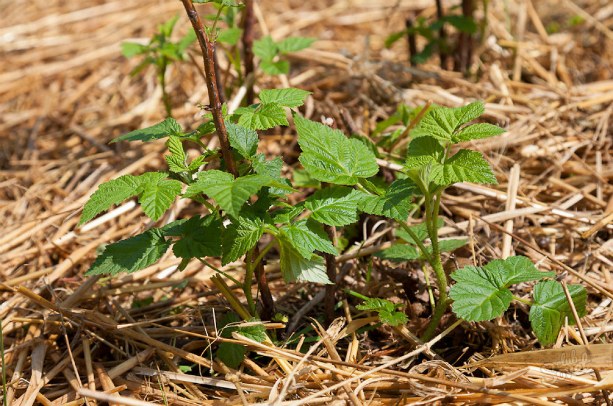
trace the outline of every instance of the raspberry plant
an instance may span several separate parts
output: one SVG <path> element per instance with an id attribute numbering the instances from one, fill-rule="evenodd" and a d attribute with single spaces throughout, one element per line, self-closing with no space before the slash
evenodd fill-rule
<path id="1" fill-rule="evenodd" d="M 375 150 L 363 140 L 347 137 L 340 131 L 305 118 L 298 112 L 309 92 L 295 88 L 261 90 L 258 103 L 240 108 L 230 115 L 222 103 L 214 69 L 214 35 L 204 27 L 190 0 L 182 0 L 203 52 L 211 112 L 195 130 L 187 130 L 171 117 L 155 125 L 120 136 L 113 141 L 148 142 L 165 139 L 170 154 L 165 156 L 169 170 L 120 177 L 102 184 L 85 205 L 79 224 L 83 224 L 114 205 L 136 196 L 145 214 L 155 222 L 161 219 L 177 197 L 193 200 L 203 206 L 203 214 L 175 221 L 105 247 L 89 270 L 88 275 L 134 272 L 154 264 L 170 249 L 181 260 L 180 269 L 196 259 L 219 273 L 212 278 L 239 317 L 246 321 L 271 318 L 274 312 L 263 263 L 269 251 L 276 246 L 281 270 L 286 283 L 298 281 L 326 284 L 334 283 L 333 261 L 325 261 L 323 255 L 333 259 L 339 252 L 326 231 L 326 227 L 344 227 L 358 222 L 360 213 L 388 218 L 398 225 L 399 243 L 378 255 L 394 261 L 421 260 L 429 264 L 434 274 L 438 295 L 431 320 L 422 336 L 424 340 L 430 339 L 453 299 L 455 314 L 467 321 L 487 320 L 500 316 L 514 299 L 532 305 L 530 319 L 537 336 L 545 345 L 555 340 L 565 318 L 572 315 L 570 304 L 566 302 L 562 287 L 557 281 L 547 280 L 535 284 L 533 302 L 514 297 L 509 288 L 514 284 L 551 278 L 553 273 L 539 272 L 527 258 L 517 257 L 493 261 L 483 267 L 466 267 L 450 275 L 456 282 L 448 296 L 448 280 L 442 265 L 442 253 L 466 244 L 462 239 L 438 240 L 438 230 L 442 224 L 439 212 L 443 191 L 457 182 L 496 183 L 496 179 L 488 163 L 478 151 L 454 148 L 458 143 L 499 135 L 504 130 L 487 123 L 469 124 L 484 113 L 483 103 L 475 102 L 460 108 L 432 107 L 412 130 L 403 172 L 391 185 L 383 185 L 376 177 L 379 171 Z M 319 183 L 319 190 L 308 196 L 282 174 L 284 162 L 279 156 L 269 160 L 258 151 L 259 131 L 289 125 L 288 109 L 294 120 L 300 149 L 299 160 L 307 177 Z M 366 302 L 359 309 L 375 311 L 387 322 L 400 323 L 404 321 L 394 305 L 382 299 L 362 297 Z M 242 258 L 244 262 L 245 275 L 242 282 L 214 266 L 211 259 L 218 259 L 223 266 Z M 570 286 L 569 290 L 579 314 L 584 314 L 586 292 L 581 286 Z M 242 287 L 247 307 L 229 290 L 224 278 Z M 215 134 L 220 138 L 220 149 L 210 151 L 202 140 Z M 189 161 L 185 148 L 186 143 L 194 143 L 201 148 L 199 156 Z M 422 213 L 423 222 L 415 227 L 406 223 L 414 213 Z M 252 289 L 255 279 L 263 306 L 258 311 Z M 294 192 L 302 200 L 291 205 L 288 196 Z M 259 243 L 265 234 L 268 242 L 262 247 Z M 228 349 L 227 359 L 237 354 Z M 257 330 L 258 341 L 266 338 Z M 408 114 L 401 113 L 403 123 Z"/>

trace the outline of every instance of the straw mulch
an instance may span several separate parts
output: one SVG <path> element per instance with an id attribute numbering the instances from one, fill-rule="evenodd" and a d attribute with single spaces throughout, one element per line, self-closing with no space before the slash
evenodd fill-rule
<path id="1" fill-rule="evenodd" d="M 477 49 L 472 78 L 439 68 L 435 57 L 430 64 L 410 68 L 403 40 L 387 51 L 382 44 L 388 34 L 404 28 L 404 19 L 413 13 L 434 16 L 434 1 L 406 0 L 314 2 L 261 1 L 257 10 L 258 30 L 278 38 L 299 34 L 319 38 L 311 49 L 292 56 L 292 75 L 278 79 L 259 78 L 260 87 L 291 85 L 314 92 L 304 112 L 313 119 L 331 118 L 337 127 L 367 134 L 402 102 L 414 107 L 430 102 L 457 107 L 475 99 L 486 100 L 487 118 L 509 129 L 505 135 L 471 145 L 489 157 L 500 183 L 489 188 L 461 183 L 444 197 L 445 235 L 468 235 L 473 243 L 448 261 L 450 269 L 470 263 L 480 263 L 515 253 L 531 257 L 543 270 L 553 270 L 567 283 L 582 283 L 589 291 L 588 313 L 579 326 L 566 326 L 553 349 L 541 350 L 528 328 L 526 311 L 520 306 L 494 322 L 457 325 L 452 317 L 444 318 L 440 336 L 422 346 L 412 334 L 422 328 L 429 314 L 428 297 L 419 292 L 410 297 L 408 326 L 396 329 L 381 327 L 359 330 L 374 320 L 355 310 L 353 300 L 345 299 L 337 321 L 326 329 L 314 321 L 322 301 L 321 286 L 283 284 L 272 257 L 268 269 L 278 310 L 289 316 L 290 329 L 301 332 L 292 344 L 257 343 L 243 337 L 221 338 L 216 325 L 228 306 L 208 279 L 214 272 L 196 262 L 177 272 L 178 260 L 169 254 L 159 264 L 139 272 L 110 279 L 83 276 L 100 245 L 133 235 L 152 225 L 133 201 L 126 203 L 78 229 L 79 208 L 100 183 L 123 174 L 163 169 L 163 143 L 108 146 L 111 137 L 162 120 L 161 91 L 151 70 L 133 79 L 129 74 L 137 62 L 120 56 L 121 41 L 148 39 L 160 23 L 179 13 L 180 31 L 188 27 L 179 1 L 47 1 L 7 2 L 0 0 L 0 217 L 0 312 L 8 390 L 4 395 L 9 405 L 74 405 L 107 401 L 120 405 L 177 404 L 358 404 L 451 403 L 602 404 L 613 387 L 613 243 L 612 131 L 613 125 L 613 6 L 609 2 L 584 0 L 489 2 L 487 34 Z M 409 264 L 399 270 L 386 263 L 369 262 L 369 254 L 390 244 L 389 225 L 369 220 L 356 232 L 355 243 L 338 259 L 343 276 L 342 285 L 367 295 L 406 301 L 402 286 L 423 286 L 419 280 L 397 275 L 422 275 Z M 175 115 L 186 127 L 198 123 L 201 113 L 197 105 L 208 100 L 196 50 L 192 61 L 174 66 L 169 73 Z M 239 370 L 231 370 L 210 356 L 221 340 L 244 343 L 251 351 Z M 264 135 L 266 153 L 283 156 L 294 167 L 295 134 L 287 128 Z M 163 223 L 194 213 L 199 209 L 179 200 Z M 264 323 L 283 339 L 285 323 Z M 221 58 L 229 87 L 234 73 Z M 241 278 L 239 262 L 225 270 Z M 569 23 L 575 15 L 582 18 L 579 25 Z M 371 264 L 371 280 L 363 276 Z"/>

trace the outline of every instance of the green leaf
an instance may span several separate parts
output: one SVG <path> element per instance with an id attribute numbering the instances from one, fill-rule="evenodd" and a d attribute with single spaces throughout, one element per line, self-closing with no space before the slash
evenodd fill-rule
<path id="1" fill-rule="evenodd" d="M 383 196 L 379 196 L 362 193 L 358 204 L 358 208 L 365 213 L 382 216 L 405 222 L 410 211 L 413 206 L 411 200 L 414 194 L 418 192 L 417 186 L 410 179 L 400 179 L 393 182 Z"/>
<path id="2" fill-rule="evenodd" d="M 470 182 L 482 184 L 498 184 L 497 180 L 491 169 L 489 164 L 483 157 L 480 152 L 462 149 L 444 163 L 444 165 L 438 164 L 433 165 L 430 172 L 430 178 L 432 182 L 441 186 L 446 186 L 461 182 Z"/>
<path id="3" fill-rule="evenodd" d="M 439 241 L 439 248 L 440 252 L 452 252 L 459 248 L 463 247 L 468 243 L 468 239 L 443 239 Z M 431 254 L 431 246 L 426 246 L 426 248 Z"/>
<path id="4" fill-rule="evenodd" d="M 266 160 L 264 154 L 257 154 L 254 158 L 252 162 L 253 168 L 257 174 L 264 175 L 268 176 L 275 179 L 280 179 L 283 165 L 283 161 L 280 157 L 276 157 L 271 160 Z"/>
<path id="5" fill-rule="evenodd" d="M 421 223 L 408 228 L 413 232 L 420 242 L 426 240 L 429 236 L 427 225 L 424 221 Z M 411 236 L 408 232 L 401 228 L 398 228 L 395 232 L 396 236 L 401 239 L 411 244 L 415 245 L 417 243 Z M 441 217 L 437 217 L 437 230 L 444 225 L 444 221 Z"/>
<path id="6" fill-rule="evenodd" d="M 187 168 L 186 161 L 187 157 L 184 151 L 181 139 L 175 136 L 170 136 L 166 144 L 168 148 L 171 155 L 166 155 L 165 158 L 168 164 L 170 171 L 174 173 L 179 173 L 183 172 L 188 171 L 188 166 Z"/>
<path id="7" fill-rule="evenodd" d="M 262 89 L 259 95 L 260 101 L 267 104 L 272 103 L 276 103 L 282 106 L 290 108 L 295 108 L 303 105 L 305 99 L 311 92 L 305 90 L 294 88 L 285 88 L 283 89 Z"/>
<path id="8" fill-rule="evenodd" d="M 290 53 L 299 51 L 307 48 L 311 46 L 316 40 L 315 38 L 301 37 L 289 37 L 276 44 L 280 53 Z"/>
<path id="9" fill-rule="evenodd" d="M 332 244 L 321 225 L 311 220 L 302 220 L 292 224 L 281 227 L 280 230 L 284 234 L 298 252 L 306 259 L 311 259 L 315 251 L 325 252 L 334 255 L 338 254 L 337 250 Z"/>
<path id="10" fill-rule="evenodd" d="M 454 300 L 453 309 L 457 316 L 468 321 L 479 321 L 490 320 L 503 314 L 508 308 L 513 298 L 511 291 L 504 286 L 503 276 L 497 272 L 491 272 L 482 267 L 468 266 L 453 272 L 451 276 L 457 283 L 453 285 L 450 291 L 450 297 Z"/>
<path id="11" fill-rule="evenodd" d="M 136 55 L 142 54 L 147 52 L 149 48 L 148 47 L 148 46 L 137 43 L 125 42 L 124 41 L 121 45 L 121 51 L 124 56 L 128 58 L 130 58 Z"/>
<path id="12" fill-rule="evenodd" d="M 247 159 L 253 157 L 256 153 L 259 139 L 257 132 L 251 129 L 238 125 L 226 120 L 226 126 L 229 140 L 231 147 L 235 149 L 240 155 Z"/>
<path id="13" fill-rule="evenodd" d="M 343 226 L 357 222 L 357 207 L 361 194 L 352 189 L 345 187 L 329 187 L 316 192 L 305 201 L 305 208 L 312 212 L 311 217 L 315 220 L 321 223 L 334 226 Z"/>
<path id="14" fill-rule="evenodd" d="M 265 130 L 280 125 L 289 126 L 286 116 L 284 108 L 277 103 L 261 104 L 257 109 L 245 108 L 237 109 L 236 113 L 240 115 L 238 125 L 254 130 Z"/>
<path id="15" fill-rule="evenodd" d="M 242 30 L 237 27 L 231 27 L 220 31 L 217 37 L 217 41 L 223 43 L 230 45 L 236 45 L 242 34 Z"/>
<path id="16" fill-rule="evenodd" d="M 194 172 L 198 170 L 205 162 L 205 159 L 209 156 L 215 154 L 215 152 L 213 151 L 206 151 L 208 152 L 212 152 L 212 154 L 209 154 L 205 153 L 205 155 L 201 155 L 197 157 L 191 162 L 190 163 L 187 168 L 190 172 Z"/>
<path id="17" fill-rule="evenodd" d="M 310 175 L 306 170 L 302 169 L 295 169 L 293 172 L 293 183 L 295 187 L 310 188 L 315 188 L 317 189 L 321 187 L 321 182 L 314 178 L 310 176 Z"/>
<path id="18" fill-rule="evenodd" d="M 394 262 L 400 262 L 400 263 L 412 260 L 416 260 L 421 258 L 421 254 L 416 246 L 405 244 L 395 244 L 390 247 L 375 254 L 375 256 L 384 259 Z"/>
<path id="19" fill-rule="evenodd" d="M 222 233 L 222 266 L 235 261 L 256 245 L 262 235 L 264 230 L 262 220 L 254 216 L 241 215 L 236 218 L 231 220 L 231 222 Z"/>
<path id="20" fill-rule="evenodd" d="M 505 287 L 522 282 L 534 281 L 543 279 L 544 278 L 552 278 L 556 276 L 555 272 L 547 272 L 539 271 L 531 260 L 524 256 L 513 256 L 505 259 L 497 259 L 489 262 L 485 267 L 488 270 L 503 275 L 503 282 Z"/>
<path id="21" fill-rule="evenodd" d="M 292 282 L 296 281 L 307 282 L 312 282 L 326 284 L 333 284 L 327 276 L 326 269 L 323 258 L 317 255 L 313 255 L 310 259 L 305 258 L 296 250 L 291 242 L 286 237 L 281 234 L 278 239 L 280 251 L 280 267 L 284 278 L 286 282 Z"/>
<path id="22" fill-rule="evenodd" d="M 379 169 L 375 156 L 361 141 L 346 138 L 341 131 L 332 129 L 325 125 L 308 120 L 296 114 L 294 119 L 299 137 L 298 142 L 302 151 L 299 160 L 312 177 L 323 182 L 346 185 L 355 185 L 362 178 L 367 178 L 376 174 Z"/>
<path id="23" fill-rule="evenodd" d="M 166 179 L 167 174 L 158 172 L 150 172 L 140 175 L 141 181 L 139 197 L 139 201 L 145 214 L 153 220 L 156 221 L 166 212 L 173 202 L 177 195 L 181 194 L 182 185 L 179 181 Z"/>
<path id="24" fill-rule="evenodd" d="M 486 138 L 499 135 L 506 131 L 498 126 L 486 123 L 478 123 L 473 125 L 467 126 L 463 128 L 459 131 L 452 137 L 452 142 L 457 143 L 472 140 Z"/>
<path id="25" fill-rule="evenodd" d="M 443 17 L 444 21 L 450 24 L 461 32 L 471 34 L 476 34 L 478 27 L 473 18 L 462 15 L 448 15 Z"/>
<path id="26" fill-rule="evenodd" d="M 247 326 L 240 326 L 237 331 L 240 334 L 248 338 L 261 343 L 268 339 L 265 326 L 258 319 L 252 318 L 246 322 L 254 324 Z"/>
<path id="27" fill-rule="evenodd" d="M 138 195 L 141 181 L 138 177 L 131 175 L 125 175 L 101 184 L 96 191 L 91 196 L 85 205 L 79 223 L 81 225 L 90 220 L 100 213 L 108 209 L 112 206 L 134 196 Z"/>
<path id="28" fill-rule="evenodd" d="M 418 169 L 436 163 L 442 163 L 445 157 L 445 150 L 435 138 L 428 136 L 413 139 L 409 145 L 407 153 L 407 157 L 405 163 L 405 168 L 409 170 L 414 169 Z"/>
<path id="29" fill-rule="evenodd" d="M 221 221 L 213 215 L 209 215 L 204 217 L 195 216 L 183 223 L 178 227 L 164 233 L 167 236 L 175 236 L 180 237 L 180 240 L 174 243 L 173 251 L 176 256 L 182 258 L 190 258 L 217 257 L 222 255 L 221 245 L 222 246 L 221 232 L 222 228 Z"/>
<path id="30" fill-rule="evenodd" d="M 561 328 L 564 324 L 565 319 L 568 317 L 570 323 L 574 324 L 575 320 L 561 284 L 555 281 L 544 281 L 536 284 L 533 290 L 534 302 L 531 308 L 529 317 L 533 331 L 542 345 L 549 345 L 555 343 Z M 586 313 L 586 309 L 587 293 L 584 287 L 580 285 L 568 285 L 569 292 L 579 317 L 583 317 Z"/>
<path id="31" fill-rule="evenodd" d="M 455 132 L 463 125 L 479 117 L 484 111 L 484 107 L 482 102 L 478 101 L 463 107 L 458 108 L 436 107 L 431 108 L 417 126 L 411 131 L 410 135 L 414 138 L 426 136 L 430 136 L 446 143 L 452 142 Z"/>
<path id="32" fill-rule="evenodd" d="M 160 229 L 151 229 L 139 235 L 108 245 L 98 257 L 90 269 L 85 274 L 89 276 L 103 274 L 113 275 L 123 272 L 132 273 L 145 268 L 157 262 L 164 254 L 170 246 L 170 242 L 166 241 L 162 232 Z"/>
<path id="33" fill-rule="evenodd" d="M 261 175 L 249 175 L 234 179 L 231 174 L 217 170 L 209 170 L 200 173 L 196 182 L 190 185 L 184 195 L 184 197 L 191 197 L 200 193 L 204 193 L 213 198 L 221 208 L 234 217 L 238 216 L 239 211 L 251 196 L 258 192 L 261 188 L 270 184 L 271 180 L 269 177 Z"/>
<path id="34" fill-rule="evenodd" d="M 290 65 L 288 61 L 284 60 L 280 60 L 275 62 L 266 60 L 262 60 L 260 64 L 260 69 L 267 74 L 272 75 L 279 75 L 288 74 L 290 69 Z"/>
<path id="35" fill-rule="evenodd" d="M 359 310 L 368 311 L 376 311 L 382 323 L 392 326 L 397 326 L 405 324 L 408 322 L 407 316 L 403 312 L 396 310 L 396 305 L 390 301 L 378 298 L 369 298 L 363 303 L 355 307 Z"/>
<path id="36" fill-rule="evenodd" d="M 116 138 L 111 141 L 111 143 L 122 141 L 140 141 L 147 142 L 163 138 L 170 135 L 180 136 L 184 133 L 181 127 L 175 119 L 172 118 L 168 118 L 163 121 L 150 127 L 133 131 Z"/>
<path id="37" fill-rule="evenodd" d="M 270 36 L 266 36 L 258 40 L 254 41 L 253 46 L 253 53 L 263 61 L 271 61 L 276 56 L 279 51 L 277 46 Z"/>

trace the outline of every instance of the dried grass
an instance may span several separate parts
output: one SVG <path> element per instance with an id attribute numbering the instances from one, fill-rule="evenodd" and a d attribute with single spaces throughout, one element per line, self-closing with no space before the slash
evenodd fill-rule
<path id="1" fill-rule="evenodd" d="M 232 340 L 218 336 L 215 316 L 228 308 L 209 278 L 213 272 L 195 263 L 177 272 L 178 260 L 170 255 L 149 269 L 111 279 L 82 277 L 101 244 L 127 237 L 151 225 L 132 201 L 77 229 L 79 209 L 99 183 L 119 175 L 161 168 L 163 144 L 107 146 L 111 137 L 162 119 L 161 92 L 152 74 L 130 78 L 133 65 L 119 54 L 122 40 L 149 38 L 157 24 L 182 11 L 177 1 L 33 1 L 13 3 L 0 0 L 0 50 L 3 62 L 0 66 L 0 210 L 3 232 L 0 236 L 0 307 L 8 387 L 8 405 L 108 403 L 120 405 L 179 404 L 314 404 L 338 402 L 355 404 L 450 403 L 602 404 L 602 391 L 613 389 L 613 279 L 612 216 L 613 8 L 605 2 L 570 0 L 555 2 L 490 2 L 486 40 L 478 49 L 477 81 L 431 65 L 409 68 L 403 43 L 385 51 L 382 44 L 387 34 L 404 26 L 403 19 L 410 13 L 433 14 L 431 1 L 262 2 L 257 12 L 260 31 L 278 38 L 299 33 L 320 38 L 313 48 L 293 56 L 293 75 L 279 79 L 281 84 L 306 88 L 314 93 L 305 112 L 313 118 L 332 117 L 339 127 L 368 133 L 401 102 L 414 106 L 432 102 L 456 107 L 474 99 L 486 100 L 487 118 L 509 127 L 506 135 L 471 145 L 487 155 L 501 183 L 494 188 L 460 184 L 444 197 L 445 235 L 462 234 L 472 237 L 471 249 L 458 252 L 452 267 L 517 253 L 531 257 L 541 268 L 555 270 L 565 282 L 584 282 L 590 294 L 588 314 L 580 327 L 566 326 L 553 350 L 533 351 L 535 343 L 522 323 L 522 310 L 493 322 L 450 328 L 423 346 L 411 332 L 422 327 L 428 301 L 417 294 L 410 308 L 411 322 L 407 327 L 356 334 L 357 329 L 373 321 L 365 317 L 352 319 L 351 303 L 345 300 L 345 316 L 326 330 L 312 322 L 320 337 L 305 354 L 288 347 L 257 343 L 236 334 Z M 364 223 L 363 243 L 336 259 L 343 265 L 341 283 L 368 294 L 400 298 L 407 269 L 395 270 L 376 262 L 372 281 L 365 283 L 362 258 L 390 244 L 388 227 Z M 169 81 L 178 119 L 191 126 L 200 116 L 196 103 L 206 101 L 206 90 L 199 68 L 186 64 L 171 69 Z M 267 267 L 279 308 L 292 316 L 292 330 L 309 325 L 305 319 L 323 298 L 317 287 L 282 284 L 274 263 Z M 242 343 L 253 351 L 238 372 L 210 358 L 208 348 L 224 341 Z M 292 157 L 296 139 L 288 129 L 265 136 L 267 153 Z M 586 22 L 551 35 L 545 28 L 554 23 L 562 24 L 577 13 Z M 192 213 L 196 209 L 179 201 L 163 222 Z M 182 372 L 177 365 L 194 365 L 195 374 Z M 282 331 L 282 323 L 264 323 L 267 329 Z M 240 263 L 226 270 L 240 277 Z M 262 78 L 261 86 L 276 86 L 268 79 Z"/>

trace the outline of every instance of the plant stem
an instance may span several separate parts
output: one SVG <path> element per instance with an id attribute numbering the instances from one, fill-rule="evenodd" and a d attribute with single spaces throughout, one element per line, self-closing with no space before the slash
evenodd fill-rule
<path id="1" fill-rule="evenodd" d="M 324 255 L 326 267 L 326 272 L 329 279 L 332 283 L 325 286 L 326 297 L 324 301 L 326 321 L 330 324 L 334 319 L 334 313 L 336 301 L 335 299 L 336 289 L 336 284 L 337 268 L 335 255 L 325 253 Z M 328 236 L 335 246 L 336 234 L 335 227 L 326 225 L 324 230 L 327 232 Z"/>
<path id="2" fill-rule="evenodd" d="M 172 107 L 170 97 L 167 91 L 166 86 L 166 80 L 167 62 L 165 59 L 160 68 L 158 74 L 158 80 L 160 84 L 162 91 L 162 99 L 165 109 L 167 118 L 172 116 Z"/>
<path id="3" fill-rule="evenodd" d="M 202 22 L 191 0 L 181 0 L 190 21 L 193 27 L 203 54 L 204 67 L 206 78 L 206 82 L 213 119 L 221 147 L 221 153 L 227 169 L 235 178 L 238 174 L 230 146 L 226 128 L 222 112 L 222 105 L 220 93 L 216 76 L 215 61 L 215 46 L 209 39 Z"/>
<path id="4" fill-rule="evenodd" d="M 261 320 L 271 320 L 274 314 L 274 301 L 267 280 L 264 266 L 262 261 L 256 261 L 254 264 L 255 273 L 262 303 L 262 310 L 260 316 Z M 259 248 L 256 244 L 251 253 L 251 258 L 258 258 L 260 254 Z"/>
<path id="5" fill-rule="evenodd" d="M 252 314 L 256 314 L 257 309 L 254 302 L 251 288 L 254 275 L 254 272 L 262 261 L 267 252 L 272 248 L 274 239 L 262 249 L 254 260 L 253 256 L 256 254 L 255 250 L 250 251 L 247 260 L 247 267 L 243 287 L 244 292 L 247 299 L 250 310 Z"/>
<path id="6" fill-rule="evenodd" d="M 255 17 L 253 5 L 253 0 L 245 0 L 243 14 L 243 28 L 242 41 L 244 57 L 244 75 L 245 81 L 254 71 L 254 56 L 253 52 L 254 32 L 253 26 L 254 28 Z M 247 85 L 246 102 L 248 106 L 254 103 L 254 95 L 253 82 L 251 83 L 244 83 Z"/>
<path id="7" fill-rule="evenodd" d="M 214 283 L 219 290 L 229 303 L 233 310 L 245 321 L 250 320 L 251 316 L 247 310 L 242 306 L 240 302 L 232 292 L 227 285 L 219 275 L 215 275 L 210 278 Z"/>

